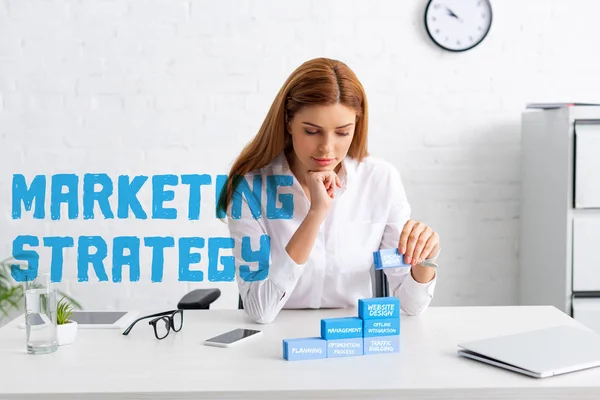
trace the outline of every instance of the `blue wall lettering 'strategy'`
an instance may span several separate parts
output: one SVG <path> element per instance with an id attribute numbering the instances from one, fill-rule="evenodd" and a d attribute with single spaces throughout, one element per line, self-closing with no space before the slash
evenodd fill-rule
<path id="1" fill-rule="evenodd" d="M 79 236 L 77 240 L 77 277 L 80 282 L 88 281 L 91 272 L 96 275 L 98 281 L 109 281 L 109 272 L 112 277 L 112 282 L 121 282 L 123 278 L 123 268 L 127 267 L 129 271 L 129 280 L 135 282 L 140 280 L 140 252 L 142 247 L 148 248 L 151 253 L 151 282 L 162 282 L 164 268 L 172 267 L 164 263 L 164 249 L 175 247 L 176 241 L 174 237 L 143 237 L 127 236 L 115 237 L 112 241 L 112 257 L 108 258 L 108 244 L 101 236 Z M 236 265 L 234 257 L 219 254 L 221 250 L 234 248 L 234 239 L 225 237 L 221 238 L 182 237 L 177 240 L 178 253 L 178 281 L 202 282 L 206 277 L 202 270 L 193 269 L 193 265 L 201 262 L 201 254 L 194 249 L 207 248 L 208 264 L 207 276 L 209 281 L 234 281 L 237 266 L 241 278 L 247 281 L 264 280 L 268 275 L 270 259 L 270 239 L 268 235 L 261 235 L 258 249 L 252 249 L 250 237 L 241 238 L 241 256 L 244 261 L 258 266 L 251 269 L 250 265 Z M 63 273 L 63 248 L 75 247 L 75 239 L 71 237 L 45 237 L 40 240 L 37 236 L 19 235 L 13 242 L 13 259 L 27 262 L 27 268 L 22 268 L 18 265 L 11 266 L 11 275 L 17 282 L 34 279 L 38 275 L 39 259 L 38 251 L 26 248 L 34 248 L 42 246 L 51 248 L 50 274 L 52 282 L 61 282 Z"/>

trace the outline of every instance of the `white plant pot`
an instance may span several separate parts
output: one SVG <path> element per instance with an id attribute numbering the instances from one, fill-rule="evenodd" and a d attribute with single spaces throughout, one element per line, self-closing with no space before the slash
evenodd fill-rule
<path id="1" fill-rule="evenodd" d="M 59 346 L 66 345 L 70 344 L 74 342 L 77 334 L 78 326 L 76 321 L 71 321 L 68 323 L 57 326 L 57 338 Z"/>

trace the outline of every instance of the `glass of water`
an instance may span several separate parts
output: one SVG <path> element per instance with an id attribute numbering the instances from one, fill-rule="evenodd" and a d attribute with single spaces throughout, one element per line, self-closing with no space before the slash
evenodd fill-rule
<path id="1" fill-rule="evenodd" d="M 51 353 L 57 350 L 58 346 L 57 335 L 57 293 L 56 289 L 51 281 L 49 273 L 39 275 L 34 279 L 25 281 L 24 286 L 25 298 L 26 338 L 27 352 L 30 354 L 44 354 Z"/>

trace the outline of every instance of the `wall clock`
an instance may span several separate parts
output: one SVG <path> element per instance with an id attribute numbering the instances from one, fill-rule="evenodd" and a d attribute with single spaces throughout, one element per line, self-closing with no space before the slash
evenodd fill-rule
<path id="1" fill-rule="evenodd" d="M 489 0 L 429 0 L 425 12 L 425 25 L 428 35 L 435 44 L 448 51 L 459 52 L 465 51 L 473 48 L 482 42 L 489 32 L 492 21 L 492 8 Z"/>

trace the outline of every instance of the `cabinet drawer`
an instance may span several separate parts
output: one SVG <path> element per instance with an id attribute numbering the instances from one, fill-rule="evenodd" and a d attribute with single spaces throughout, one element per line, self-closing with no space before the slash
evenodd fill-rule
<path id="1" fill-rule="evenodd" d="M 575 178 L 574 187 L 575 191 L 574 208 L 600 208 L 600 121 L 593 124 L 587 123 L 576 123 L 575 128 Z"/>
<path id="2" fill-rule="evenodd" d="M 573 318 L 584 325 L 600 334 L 600 298 L 574 298 L 572 303 L 573 309 Z"/>
<path id="3" fill-rule="evenodd" d="M 575 218 L 573 224 L 573 291 L 600 291 L 600 217 L 596 216 L 589 216 Z"/>

